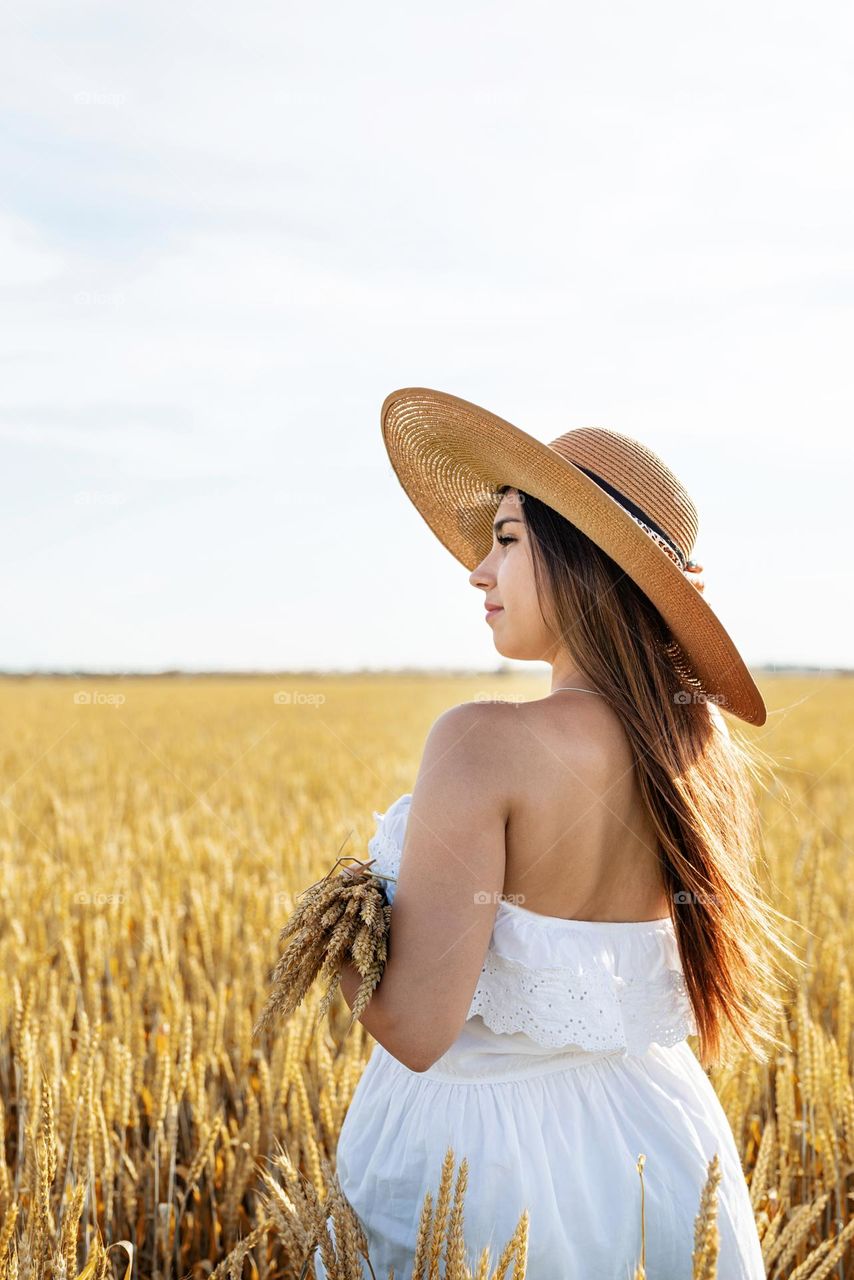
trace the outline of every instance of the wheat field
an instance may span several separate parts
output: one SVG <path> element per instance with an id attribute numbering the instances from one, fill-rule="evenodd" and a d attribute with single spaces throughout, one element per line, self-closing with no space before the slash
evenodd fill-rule
<path id="1" fill-rule="evenodd" d="M 310 1258 L 332 1220 L 340 1252 L 328 1275 L 361 1276 L 359 1226 L 342 1201 L 334 1172 L 335 1140 L 372 1044 L 360 1023 L 345 1037 L 348 1009 L 339 994 L 331 1018 L 313 1033 L 310 1016 L 322 992 L 313 990 L 289 1022 L 255 1039 L 251 1032 L 266 995 L 280 930 L 301 891 L 346 854 L 364 859 L 376 811 L 413 786 L 425 735 L 444 708 L 483 696 L 530 698 L 549 691 L 546 678 L 491 677 L 5 678 L 0 685 L 5 734 L 2 767 L 2 1088 L 3 1158 L 0 1162 L 0 1277 L 139 1278 L 315 1277 Z M 854 679 L 770 676 L 759 682 L 770 711 L 767 725 L 743 731 L 774 759 L 773 776 L 758 795 L 763 821 L 764 876 L 773 904 L 798 921 L 789 938 L 806 961 L 780 1033 L 788 1049 L 767 1067 L 740 1056 L 711 1074 L 742 1155 L 770 1279 L 799 1280 L 852 1277 L 854 1106 L 851 1069 L 852 818 Z M 424 1234 L 414 1276 L 524 1278 L 527 1217 L 499 1258 L 485 1258 L 464 1236 L 464 1197 L 480 1173 L 450 1151 L 424 1203 Z M 694 1276 L 715 1277 L 715 1163 L 698 1211 Z"/>

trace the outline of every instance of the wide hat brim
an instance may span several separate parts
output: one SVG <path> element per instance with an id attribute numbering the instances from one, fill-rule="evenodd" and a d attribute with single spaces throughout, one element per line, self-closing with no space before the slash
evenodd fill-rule
<path id="1" fill-rule="evenodd" d="M 744 721 L 761 727 L 768 717 L 764 701 L 737 648 L 712 608 L 673 560 L 642 530 L 629 513 L 591 478 L 549 446 L 487 410 L 451 394 L 419 387 L 398 389 L 385 398 L 380 415 L 384 442 L 395 472 L 407 495 L 443 545 L 471 572 L 485 557 L 492 546 L 492 522 L 501 498 L 497 486 L 510 485 L 542 501 L 580 529 L 633 579 L 662 615 L 707 699 Z"/>

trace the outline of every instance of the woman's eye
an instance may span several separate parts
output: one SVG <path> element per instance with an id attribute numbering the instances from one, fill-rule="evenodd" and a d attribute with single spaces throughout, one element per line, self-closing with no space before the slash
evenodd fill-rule
<path id="1" fill-rule="evenodd" d="M 516 541 L 514 537 L 506 535 L 496 535 L 497 541 L 500 545 L 507 545 Z"/>

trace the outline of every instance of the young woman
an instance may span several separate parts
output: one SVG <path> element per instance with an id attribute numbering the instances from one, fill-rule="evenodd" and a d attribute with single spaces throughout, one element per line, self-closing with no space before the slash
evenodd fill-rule
<path id="1" fill-rule="evenodd" d="M 377 1042 L 355 1093 L 338 1141 L 337 1168 L 343 1189 L 364 1225 L 376 1276 L 409 1277 L 424 1195 L 436 1191 L 446 1150 L 469 1162 L 464 1231 L 473 1262 L 487 1244 L 494 1263 L 526 1207 L 530 1215 L 527 1280 L 626 1280 L 641 1256 L 641 1154 L 646 1275 L 651 1280 L 683 1280 L 691 1274 L 695 1219 L 710 1160 L 717 1153 L 722 1175 L 718 1193 L 721 1280 L 764 1280 L 760 1243 L 733 1133 L 705 1069 L 724 1058 L 727 1031 L 757 1057 L 767 1057 L 781 1005 L 769 945 L 787 949 L 754 875 L 756 829 L 749 750 L 730 737 L 719 708 L 758 726 L 767 718 L 762 699 L 731 639 L 690 577 L 697 511 L 677 476 L 644 445 L 607 429 L 579 429 L 545 445 L 487 411 L 449 394 L 413 387 L 393 393 L 382 406 L 383 437 L 396 473 L 418 510 L 482 593 L 496 650 L 505 657 L 550 664 L 551 693 L 528 703 L 481 700 L 450 708 L 430 730 L 415 786 L 381 815 L 368 852 L 387 876 L 392 907 L 389 964 L 361 1021 Z M 342 971 L 342 990 L 351 1007 L 360 976 L 349 964 Z"/>

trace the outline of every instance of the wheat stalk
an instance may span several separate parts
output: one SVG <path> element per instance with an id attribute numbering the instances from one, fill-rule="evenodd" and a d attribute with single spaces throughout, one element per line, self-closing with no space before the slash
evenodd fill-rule
<path id="1" fill-rule="evenodd" d="M 381 979 L 387 959 L 387 946 L 391 909 L 386 897 L 382 876 L 369 870 L 373 861 L 346 868 L 337 875 L 333 875 L 341 858 L 327 875 L 303 892 L 301 901 L 280 932 L 279 945 L 288 944 L 271 973 L 272 988 L 253 1029 L 256 1037 L 276 1019 L 288 1019 L 299 1006 L 313 982 L 319 977 L 329 982 L 315 1015 L 315 1028 L 327 1013 L 340 981 L 340 968 L 346 962 L 354 963 L 362 980 L 354 998 L 348 1032 L 361 1016 Z"/>
<path id="2" fill-rule="evenodd" d="M 692 1256 L 692 1280 L 716 1280 L 720 1241 L 717 1219 L 717 1192 L 722 1176 L 718 1154 L 716 1152 L 708 1164 L 707 1178 L 702 1190 L 699 1209 L 695 1222 L 694 1245 Z"/>

